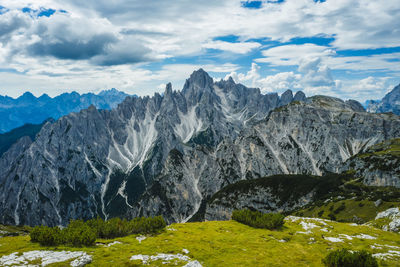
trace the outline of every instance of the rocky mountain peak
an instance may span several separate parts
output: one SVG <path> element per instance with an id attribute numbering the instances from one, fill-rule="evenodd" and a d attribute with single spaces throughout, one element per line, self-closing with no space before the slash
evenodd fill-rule
<path id="1" fill-rule="evenodd" d="M 382 102 L 387 105 L 396 106 L 397 106 L 396 110 L 400 110 L 400 84 L 398 85 L 382 99 Z"/>
<path id="2" fill-rule="evenodd" d="M 306 99 L 306 95 L 303 93 L 305 92 L 299 91 L 297 92 L 296 93 L 293 99 L 295 101 L 305 101 Z"/>
<path id="3" fill-rule="evenodd" d="M 165 92 L 164 95 L 171 95 L 172 93 L 172 85 L 170 82 L 166 84 Z"/>
<path id="4" fill-rule="evenodd" d="M 293 101 L 293 94 L 291 90 L 288 90 L 284 92 L 281 96 L 280 102 L 280 106 L 286 105 Z"/>
<path id="5" fill-rule="evenodd" d="M 230 75 L 227 81 L 229 83 L 235 84 L 235 83 L 232 77 Z"/>
<path id="6" fill-rule="evenodd" d="M 395 114 L 400 115 L 400 84 L 395 87 L 394 87 L 392 91 L 385 95 L 382 100 L 370 100 L 368 104 L 367 111 L 369 112 L 376 113 L 391 112 Z"/>
<path id="7" fill-rule="evenodd" d="M 182 91 L 185 95 L 190 89 L 195 89 L 206 90 L 212 88 L 213 83 L 213 79 L 209 76 L 207 72 L 205 72 L 201 67 L 200 69 L 195 71 L 191 74 L 189 79 L 186 80 L 184 87 Z"/>

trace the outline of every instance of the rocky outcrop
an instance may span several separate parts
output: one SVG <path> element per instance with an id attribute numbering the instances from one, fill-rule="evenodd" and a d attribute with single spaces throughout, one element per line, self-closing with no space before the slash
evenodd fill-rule
<path id="1" fill-rule="evenodd" d="M 376 220 L 382 219 L 380 220 L 386 220 L 387 224 L 384 224 L 382 227 L 383 230 L 388 231 L 399 232 L 400 230 L 400 211 L 398 207 L 396 208 L 391 208 L 385 211 L 378 213 L 375 219 Z"/>
<path id="2" fill-rule="evenodd" d="M 354 172 L 356 176 L 361 177 L 365 184 L 375 186 L 392 186 L 400 188 L 400 138 L 396 138 L 372 146 L 360 153 L 348 159 L 341 170 L 346 171 Z"/>

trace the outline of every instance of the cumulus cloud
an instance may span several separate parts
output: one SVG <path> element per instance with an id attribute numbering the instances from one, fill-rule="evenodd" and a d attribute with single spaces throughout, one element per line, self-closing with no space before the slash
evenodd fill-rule
<path id="1" fill-rule="evenodd" d="M 265 77 L 261 77 L 260 73 L 260 67 L 256 63 L 252 63 L 251 68 L 246 74 L 234 72 L 229 73 L 225 78 L 226 81 L 230 76 L 235 82 L 245 84 L 245 85 L 260 88 L 263 93 L 276 92 L 280 93 L 285 91 L 289 89 L 293 90 L 297 90 L 301 88 L 300 82 L 301 78 L 301 74 L 296 74 L 293 72 L 281 72 L 274 75 L 270 75 Z"/>
<path id="2" fill-rule="evenodd" d="M 328 66 L 321 63 L 321 58 L 304 58 L 300 61 L 298 69 L 299 72 L 303 73 L 303 76 L 301 80 L 302 84 L 306 87 L 330 87 L 336 85 L 332 77 L 330 69 Z"/>
<path id="3" fill-rule="evenodd" d="M 27 48 L 27 52 L 31 55 L 36 56 L 52 56 L 59 59 L 69 59 L 76 60 L 89 59 L 96 55 L 104 53 L 106 47 L 111 44 L 117 42 L 116 34 L 106 20 L 91 20 L 84 18 L 75 18 L 67 14 L 60 13 L 48 18 L 41 18 L 37 20 L 37 25 L 27 34 L 27 38 L 33 38 L 37 39 L 31 43 Z"/>
<path id="4" fill-rule="evenodd" d="M 137 39 L 128 37 L 118 42 L 108 45 L 103 52 L 96 56 L 92 58 L 91 62 L 97 65 L 105 66 L 126 64 L 130 64 L 148 61 L 152 61 L 156 56 L 151 55 L 152 51 L 141 44 Z"/>
<path id="5" fill-rule="evenodd" d="M 289 89 L 296 91 L 300 89 L 302 89 L 302 87 L 300 83 L 301 76 L 300 74 L 296 74 L 293 72 L 281 72 L 274 75 L 270 75 L 265 77 L 265 78 L 260 79 L 259 82 L 264 93 L 269 92 L 281 92 L 285 91 Z"/>
<path id="6" fill-rule="evenodd" d="M 13 10 L 12 10 L 0 15 L 0 40 L 1 42 L 5 42 L 9 41 L 11 37 L 10 34 L 22 28 L 24 28 L 28 27 L 30 23 L 29 18 L 27 15 L 17 11 Z"/>
<path id="7" fill-rule="evenodd" d="M 383 97 L 383 96 L 394 88 L 395 84 L 390 83 L 388 77 L 379 77 L 379 78 L 371 76 L 360 80 L 343 81 L 339 84 L 337 86 L 338 93 L 343 97 L 356 99 L 362 102 L 369 100 L 379 99 Z"/>

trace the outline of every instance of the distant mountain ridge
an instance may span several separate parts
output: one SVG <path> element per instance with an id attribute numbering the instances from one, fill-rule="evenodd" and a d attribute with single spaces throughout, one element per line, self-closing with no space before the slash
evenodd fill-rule
<path id="1" fill-rule="evenodd" d="M 82 95 L 76 92 L 64 93 L 53 98 L 52 98 L 46 94 L 36 97 L 30 92 L 26 92 L 18 98 L 14 98 L 7 96 L 0 96 L 0 133 L 4 133 L 28 123 L 33 124 L 40 124 L 44 121 L 49 118 L 57 119 L 72 112 L 77 112 L 92 105 L 99 109 L 110 109 L 114 108 L 125 99 L 129 95 L 113 88 L 113 89 L 101 91 L 99 94 L 90 93 L 82 94 Z"/>

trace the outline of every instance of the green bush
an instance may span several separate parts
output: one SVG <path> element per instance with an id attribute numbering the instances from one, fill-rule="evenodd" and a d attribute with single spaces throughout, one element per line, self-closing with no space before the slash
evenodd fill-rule
<path id="1" fill-rule="evenodd" d="M 107 221 L 103 221 L 102 219 L 98 218 L 90 220 L 86 223 L 93 229 L 94 229 L 98 237 L 103 238 L 113 238 L 125 236 L 131 234 L 145 234 L 156 233 L 160 231 L 166 227 L 166 223 L 162 216 L 145 218 L 147 217 L 134 218 L 133 220 L 128 221 L 124 219 L 122 220 L 119 218 L 114 218 Z"/>
<path id="2" fill-rule="evenodd" d="M 270 229 L 270 230 L 280 228 L 284 223 L 284 215 L 277 213 L 268 213 L 264 214 L 258 211 L 253 211 L 246 209 L 242 210 L 237 210 L 233 211 L 232 215 L 232 219 L 241 223 L 257 228 L 261 228 Z"/>
<path id="3" fill-rule="evenodd" d="M 30 233 L 31 241 L 33 242 L 37 242 L 44 246 L 54 246 L 58 245 L 62 243 L 62 239 L 61 230 L 57 227 L 37 226 L 35 227 L 34 227 Z"/>
<path id="4" fill-rule="evenodd" d="M 134 219 L 129 221 L 125 219 L 115 218 L 105 221 L 100 218 L 92 219 L 86 222 L 79 220 L 72 220 L 68 226 L 62 230 L 58 227 L 36 226 L 30 233 L 31 241 L 40 243 L 41 245 L 50 246 L 54 246 L 62 244 L 76 246 L 91 246 L 95 244 L 96 238 L 104 238 L 108 239 L 125 236 L 132 234 L 144 234 L 157 233 L 166 227 L 166 223 L 161 215 L 153 218 L 147 218 L 143 217 Z"/>
<path id="5" fill-rule="evenodd" d="M 322 261 L 326 266 L 331 267 L 378 267 L 377 261 L 372 255 L 372 254 L 364 250 L 351 252 L 347 249 L 338 249 L 328 254 Z"/>
<path id="6" fill-rule="evenodd" d="M 94 245 L 97 237 L 96 231 L 89 226 L 87 224 L 80 220 L 73 220 L 75 221 L 71 221 L 68 227 L 64 228 L 61 233 L 62 235 L 63 244 L 68 244 L 74 246 L 90 246 Z"/>

